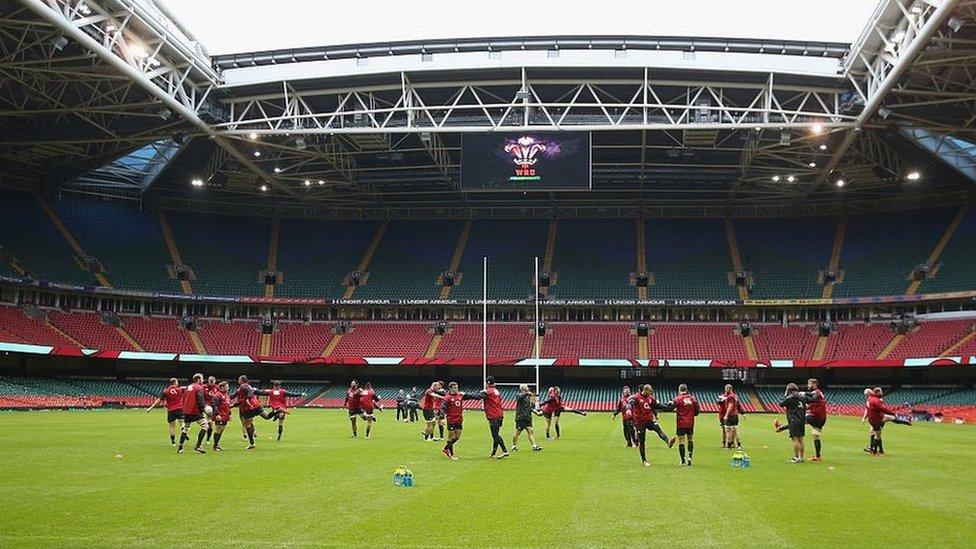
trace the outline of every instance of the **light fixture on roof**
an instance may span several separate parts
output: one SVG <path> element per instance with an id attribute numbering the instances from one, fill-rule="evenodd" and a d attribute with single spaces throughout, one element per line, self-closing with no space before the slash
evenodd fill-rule
<path id="1" fill-rule="evenodd" d="M 818 123 L 814 123 L 811 127 L 811 132 L 816 135 L 820 134 L 824 131 L 824 127 L 822 123 L 816 122 Z"/>
<path id="2" fill-rule="evenodd" d="M 253 156 L 256 157 L 260 157 L 262 153 L 260 151 L 256 150 L 254 151 L 253 152 Z"/>
<path id="3" fill-rule="evenodd" d="M 958 17 L 954 16 L 947 21 L 947 26 L 954 32 L 958 32 L 963 27 L 964 23 L 963 19 Z"/>
<path id="4" fill-rule="evenodd" d="M 842 178 L 838 178 L 835 182 L 835 186 L 839 188 L 843 188 L 846 184 L 846 181 Z"/>
<path id="5" fill-rule="evenodd" d="M 516 92 L 515 97 L 516 100 L 528 100 L 531 96 L 531 95 L 528 89 L 523 87 Z"/>
<path id="6" fill-rule="evenodd" d="M 267 192 L 268 191 L 268 187 L 266 184 L 262 184 L 259 189 L 263 192 Z"/>
<path id="7" fill-rule="evenodd" d="M 323 186 L 325 184 L 324 180 L 318 180 L 318 184 L 319 186 Z"/>
<path id="8" fill-rule="evenodd" d="M 305 181 L 304 179 L 304 186 L 309 187 L 310 187 L 312 183 L 310 180 L 306 179 Z"/>
<path id="9" fill-rule="evenodd" d="M 197 187 L 201 187 L 204 185 L 204 181 L 200 178 L 193 178 L 190 182 L 192 186 Z"/>
<path id="10" fill-rule="evenodd" d="M 148 53 L 144 47 L 138 44 L 133 44 L 129 46 L 129 50 L 132 56 L 137 59 L 143 59 L 148 57 Z"/>
<path id="11" fill-rule="evenodd" d="M 117 29 L 117 28 L 114 24 L 110 24 L 106 26 L 106 32 L 109 33 L 114 33 Z"/>
<path id="12" fill-rule="evenodd" d="M 790 174 L 787 178 L 787 182 L 793 183 L 794 181 L 795 183 L 795 176 L 791 175 Z"/>
<path id="13" fill-rule="evenodd" d="M 255 132 L 251 132 L 248 134 L 248 138 L 252 140 L 257 140 L 258 138 L 258 134 Z"/>
<path id="14" fill-rule="evenodd" d="M 811 161 L 811 162 L 808 163 L 808 166 L 811 168 L 815 168 L 817 166 L 816 162 Z"/>
<path id="15" fill-rule="evenodd" d="M 920 179 L 921 175 L 919 171 L 915 170 L 913 170 L 906 175 L 906 179 L 910 181 L 916 181 Z"/>
<path id="16" fill-rule="evenodd" d="M 773 182 L 779 182 L 781 178 L 780 177 L 779 175 L 775 175 L 771 178 Z"/>
<path id="17" fill-rule="evenodd" d="M 77 6 L 78 12 L 86 16 L 90 15 L 91 13 L 91 9 L 83 2 L 79 2 Z"/>
<path id="18" fill-rule="evenodd" d="M 295 144 L 297 150 L 304 150 L 307 148 L 307 144 L 304 138 L 300 137 L 296 139 Z"/>
<path id="19" fill-rule="evenodd" d="M 274 173 L 278 174 L 282 172 L 283 171 L 280 167 L 276 166 L 273 169 Z"/>
<path id="20" fill-rule="evenodd" d="M 820 150 L 823 151 L 827 150 L 827 145 L 825 144 L 820 144 L 819 147 Z"/>
<path id="21" fill-rule="evenodd" d="M 52 45 L 56 51 L 62 51 L 68 44 L 68 39 L 62 35 L 58 35 L 52 39 Z"/>

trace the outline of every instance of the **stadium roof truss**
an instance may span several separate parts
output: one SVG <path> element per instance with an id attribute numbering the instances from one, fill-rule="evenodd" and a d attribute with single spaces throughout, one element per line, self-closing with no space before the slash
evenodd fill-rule
<path id="1" fill-rule="evenodd" d="M 812 212 L 967 199 L 973 182 L 926 152 L 932 139 L 972 138 L 976 117 L 976 0 L 883 0 L 854 44 L 697 38 L 613 37 L 532 37 L 499 40 L 465 39 L 343 46 L 211 56 L 158 0 L 0 0 L 0 185 L 54 183 L 67 190 L 152 198 L 161 206 L 311 215 L 391 215 L 391 209 L 458 216 L 501 209 L 615 214 L 680 212 Z M 593 134 L 593 191 L 582 193 L 466 193 L 459 188 L 460 136 L 466 132 L 590 130 Z M 126 164 L 125 157 L 148 146 L 159 153 L 151 176 Z M 906 170 L 923 168 L 928 176 L 907 195 L 902 191 Z M 187 185 L 192 178 L 205 181 L 203 192 Z M 840 177 L 849 184 L 840 191 L 832 183 Z M 937 151 L 959 150 L 946 141 Z"/>

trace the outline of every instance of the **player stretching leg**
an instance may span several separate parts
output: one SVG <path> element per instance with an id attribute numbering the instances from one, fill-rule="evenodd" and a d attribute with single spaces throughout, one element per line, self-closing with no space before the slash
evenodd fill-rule
<path id="1" fill-rule="evenodd" d="M 184 415 L 182 406 L 183 396 L 185 388 L 180 386 L 177 378 L 171 378 L 169 385 L 164 389 L 160 395 L 147 410 L 147 413 L 151 412 L 156 406 L 162 402 L 166 402 L 167 416 L 167 420 L 171 445 L 176 445 L 176 431 L 177 427 L 182 421 Z"/>
<path id="2" fill-rule="evenodd" d="M 679 446 L 679 453 L 682 466 L 691 466 L 692 462 L 694 447 L 693 439 L 695 419 L 700 413 L 700 406 L 696 399 L 688 391 L 687 385 L 683 383 L 678 386 L 678 394 L 668 407 L 676 412 L 676 434 Z M 686 457 L 686 447 L 687 449 L 687 460 Z"/>
<path id="3" fill-rule="evenodd" d="M 209 407 L 205 404 L 205 393 L 206 389 L 203 384 L 203 375 L 198 373 L 193 376 L 191 384 L 187 387 L 183 397 L 183 426 L 178 446 L 178 453 L 183 453 L 184 444 L 189 438 L 189 431 L 191 423 L 197 423 L 200 427 L 196 444 L 194 450 L 202 454 L 207 452 L 201 447 L 208 428 L 207 414 L 211 413 L 205 410 Z"/>
<path id="4" fill-rule="evenodd" d="M 499 448 L 502 453 L 497 455 L 497 459 L 503 459 L 508 457 L 509 455 L 503 439 L 499 433 L 503 423 L 504 415 L 500 393 L 495 386 L 495 381 L 493 376 L 487 376 L 485 380 L 485 388 L 481 391 L 469 395 L 465 394 L 463 399 L 468 400 L 482 400 L 485 416 L 489 424 L 491 434 L 493 443 L 490 458 L 495 459 Z"/>
<path id="5" fill-rule="evenodd" d="M 359 406 L 366 424 L 365 438 L 369 440 L 372 425 L 376 420 L 374 413 L 374 407 L 382 412 L 382 407 L 379 403 L 380 399 L 373 389 L 370 382 L 366 382 L 363 389 L 359 393 Z"/>
<path id="6" fill-rule="evenodd" d="M 818 462 L 822 460 L 822 448 L 821 437 L 822 431 L 827 419 L 826 401 L 824 393 L 819 388 L 819 383 L 817 379 L 812 378 L 807 381 L 807 389 L 806 394 L 813 398 L 806 403 L 806 412 L 805 423 L 811 426 L 813 441 L 814 439 L 815 456 L 810 461 Z M 777 432 L 781 432 L 785 430 L 789 429 L 789 425 L 784 425 L 777 419 L 774 423 Z"/>
<path id="7" fill-rule="evenodd" d="M 346 397 L 343 405 L 347 410 L 352 432 L 352 437 L 358 437 L 358 432 L 356 420 L 357 416 L 361 416 L 365 422 L 365 416 L 362 412 L 360 406 L 360 391 L 357 380 L 352 380 L 348 389 Z"/>
<path id="8" fill-rule="evenodd" d="M 441 382 L 435 380 L 428 389 L 424 391 L 420 404 L 425 425 L 423 433 L 424 441 L 434 441 L 434 426 L 437 421 L 437 411 L 440 407 L 435 401 L 443 399 L 443 392 Z M 443 437 L 443 423 L 439 426 Z M 406 420 L 406 411 L 403 418 Z"/>
<path id="9" fill-rule="evenodd" d="M 745 411 L 731 385 L 727 384 L 724 388 L 724 391 L 720 398 L 724 400 L 725 409 L 724 416 L 724 422 L 726 433 L 726 448 L 730 449 L 734 447 L 741 450 L 742 446 L 738 427 L 740 414 L 744 415 Z"/>
<path id="10" fill-rule="evenodd" d="M 278 425 L 277 430 L 277 441 L 280 441 L 283 433 L 283 424 L 288 413 L 290 413 L 287 404 L 287 397 L 300 398 L 305 397 L 305 393 L 291 393 L 284 389 L 280 380 L 276 380 L 272 382 L 272 389 L 268 391 L 268 405 L 272 411 L 272 417 L 277 420 Z"/>
<path id="11" fill-rule="evenodd" d="M 633 418 L 632 413 L 628 406 L 629 401 L 631 396 L 631 392 L 629 386 L 624 386 L 619 400 L 611 419 L 615 419 L 618 415 L 622 414 L 623 435 L 628 448 L 636 446 L 636 437 L 633 422 Z"/>
<path id="12" fill-rule="evenodd" d="M 774 424 L 777 432 L 788 430 L 793 443 L 793 457 L 789 462 L 795 464 L 804 462 L 805 446 L 804 442 L 807 405 L 816 399 L 815 395 L 799 391 L 796 383 L 789 383 L 786 388 L 783 399 L 779 404 L 786 410 L 787 420 L 787 425 L 783 426 L 777 419 Z"/>
<path id="13" fill-rule="evenodd" d="M 253 422 L 253 418 L 258 416 L 270 420 L 274 418 L 272 414 L 264 411 L 257 396 L 260 395 L 268 395 L 267 391 L 257 390 L 250 385 L 248 376 L 240 375 L 238 382 L 238 388 L 232 400 L 232 405 L 237 405 L 239 408 L 239 415 L 247 437 L 248 443 L 247 449 L 255 449 L 255 434 Z"/>
<path id="14" fill-rule="evenodd" d="M 883 390 L 879 387 L 872 389 L 868 388 L 863 391 L 867 399 L 865 412 L 862 418 L 862 424 L 866 419 L 871 427 L 871 435 L 869 447 L 864 448 L 864 451 L 878 456 L 884 455 L 883 442 L 882 443 L 881 433 L 885 423 L 892 422 L 897 424 L 910 425 L 912 424 L 910 420 L 904 420 L 897 417 L 894 411 L 885 406 L 883 399 Z"/>
<path id="15" fill-rule="evenodd" d="M 213 420 L 214 426 L 213 433 L 213 451 L 223 451 L 220 442 L 223 432 L 231 418 L 232 402 L 229 394 L 229 384 L 225 381 L 221 381 L 218 385 L 218 392 L 214 395 L 213 402 Z"/>
<path id="16" fill-rule="evenodd" d="M 541 403 L 542 413 L 547 418 L 546 438 L 551 439 L 550 432 L 552 427 L 554 427 L 557 441 L 560 437 L 559 419 L 562 412 L 568 412 L 583 416 L 587 415 L 587 411 L 579 411 L 564 405 L 561 395 L 561 389 L 557 386 L 549 388 L 549 393 L 546 400 Z"/>
<path id="17" fill-rule="evenodd" d="M 542 451 L 541 447 L 537 445 L 532 424 L 533 420 L 532 418 L 536 403 L 536 395 L 531 393 L 527 384 L 521 384 L 516 399 L 516 418 L 515 416 L 516 427 L 512 444 L 512 451 L 518 450 L 517 444 L 521 432 L 525 431 L 531 445 L 533 451 Z"/>
<path id="18" fill-rule="evenodd" d="M 669 439 L 658 424 L 656 414 L 657 410 L 665 410 L 669 408 L 658 403 L 653 395 L 652 385 L 646 384 L 641 387 L 640 393 L 631 397 L 628 404 L 633 414 L 633 419 L 638 441 L 638 447 L 643 465 L 648 468 L 650 465 L 646 457 L 646 430 L 654 431 L 671 449 L 676 441 L 674 437 Z"/>

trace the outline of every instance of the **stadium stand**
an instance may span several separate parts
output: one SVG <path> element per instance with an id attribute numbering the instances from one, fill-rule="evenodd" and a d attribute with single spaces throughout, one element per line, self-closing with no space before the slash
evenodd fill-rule
<path id="1" fill-rule="evenodd" d="M 891 340 L 894 334 L 890 326 L 886 323 L 842 323 L 837 325 L 837 330 L 827 338 L 824 359 L 829 360 L 834 360 L 857 357 L 867 359 L 875 359 Z"/>
<path id="2" fill-rule="evenodd" d="M 366 357 L 370 356 L 383 357 L 411 356 L 416 357 L 423 356 L 432 338 L 428 323 L 378 322 L 355 323 L 353 332 L 342 335 L 342 339 L 330 355 L 334 357 Z"/>
<path id="3" fill-rule="evenodd" d="M 812 358 L 817 340 L 815 326 L 802 324 L 795 324 L 784 327 L 776 324 L 753 324 L 752 337 L 755 343 L 757 353 L 760 359 L 789 359 Z"/>
<path id="4" fill-rule="evenodd" d="M 934 357 L 939 355 L 972 330 L 976 320 L 972 319 L 965 320 L 927 321 L 919 324 L 916 330 L 907 334 L 888 356 L 888 358 L 897 359 L 916 357 Z"/>
<path id="5" fill-rule="evenodd" d="M 840 268 L 845 271 L 844 281 L 834 288 L 834 297 L 899 295 L 904 293 L 909 283 L 909 276 L 917 265 L 924 262 L 938 242 L 956 211 L 951 209 L 912 213 L 909 218 L 904 213 L 871 214 L 851 217 L 841 253 Z"/>
<path id="6" fill-rule="evenodd" d="M 437 281 L 439 274 L 448 268 L 462 227 L 461 222 L 433 221 L 390 222 L 368 268 L 369 278 L 365 285 L 356 290 L 355 297 L 362 299 L 436 299 L 441 291 Z"/>
<path id="7" fill-rule="evenodd" d="M 455 299 L 480 299 L 482 295 L 483 280 L 482 257 L 489 257 L 489 280 L 488 291 L 489 299 L 526 299 L 534 294 L 534 257 L 540 256 L 540 269 L 545 251 L 548 225 L 545 221 L 528 220 L 474 221 L 459 269 L 463 274 L 462 282 L 452 290 L 451 297 Z"/>
<path id="8" fill-rule="evenodd" d="M 227 322 L 216 320 L 209 320 L 202 323 L 198 330 L 208 354 L 239 355 L 259 355 L 261 335 L 259 327 L 257 322 L 236 320 Z"/>
<path id="9" fill-rule="evenodd" d="M 196 352 L 186 332 L 180 328 L 178 318 L 162 318 L 130 316 L 121 317 L 125 330 L 148 352 L 185 353 L 192 354 Z"/>
<path id="10" fill-rule="evenodd" d="M 723 299 L 737 299 L 736 289 L 728 284 L 727 273 L 733 271 L 723 221 L 714 219 L 648 219 L 645 224 L 646 242 L 646 259 L 649 271 L 654 275 L 655 283 L 648 288 L 649 299 L 672 298 Z"/>
<path id="11" fill-rule="evenodd" d="M 227 216 L 214 216 L 187 213 L 167 212 L 169 222 L 183 262 L 192 268 L 196 277 L 191 283 L 195 293 L 204 295 L 227 296 L 255 296 L 264 294 L 263 284 L 259 282 L 259 273 L 267 268 L 268 249 L 270 236 L 269 221 L 265 219 L 251 219 Z"/>
<path id="12" fill-rule="evenodd" d="M 487 332 L 488 338 L 488 355 L 494 357 L 522 357 L 531 356 L 533 347 L 532 324 L 522 323 L 489 323 Z M 443 338 L 435 356 L 437 358 L 465 358 L 480 357 L 482 353 L 482 326 L 478 323 L 455 323 Z"/>
<path id="13" fill-rule="evenodd" d="M 281 356 L 318 356 L 322 354 L 333 337 L 332 329 L 335 325 L 331 323 L 314 323 L 278 322 L 272 341 L 272 355 Z"/>
<path id="14" fill-rule="evenodd" d="M 40 345 L 61 346 L 75 347 L 75 344 L 47 326 L 42 321 L 30 318 L 23 313 L 18 307 L 0 306 L 0 324 L 5 332 L 20 339 L 22 343 L 28 343 Z"/>
<path id="15" fill-rule="evenodd" d="M 653 324 L 653 333 L 648 339 L 650 358 L 695 359 L 707 359 L 719 357 L 726 359 L 748 359 L 741 336 L 734 332 L 736 326 L 731 324 L 687 324 Z"/>
<path id="16" fill-rule="evenodd" d="M 629 273 L 635 272 L 637 267 L 635 221 L 593 220 L 566 220 L 559 222 L 552 270 L 558 275 L 557 283 L 549 290 L 549 297 L 567 299 L 599 298 L 604 299 L 635 299 L 637 289 L 629 284 Z"/>
<path id="17" fill-rule="evenodd" d="M 784 218 L 780 219 L 737 219 L 733 222 L 744 269 L 754 276 L 754 284 L 750 289 L 750 296 L 757 299 L 821 297 L 822 287 L 817 281 L 818 272 L 828 265 L 837 222 L 837 218 Z"/>
<path id="18" fill-rule="evenodd" d="M 167 275 L 166 266 L 171 262 L 157 217 L 149 213 L 115 203 L 72 199 L 63 199 L 50 204 L 87 253 L 98 259 L 106 276 L 114 287 L 130 289 L 167 292 L 179 291 L 179 283 Z"/>
<path id="19" fill-rule="evenodd" d="M 602 358 L 631 357 L 637 355 L 637 337 L 631 324 L 551 323 L 545 336 L 541 356 L 552 358 Z"/>
<path id="20" fill-rule="evenodd" d="M 16 256 L 22 266 L 36 279 L 88 286 L 96 284 L 94 277 L 79 267 L 75 253 L 65 239 L 39 205 L 33 196 L 20 193 L 6 193 L 0 203 L 0 243 Z"/>
<path id="21" fill-rule="evenodd" d="M 104 323 L 99 315 L 94 313 L 73 313 L 51 312 L 48 316 L 50 322 L 74 339 L 88 348 L 97 349 L 127 350 L 132 351 L 137 350 L 112 326 Z"/>
<path id="22" fill-rule="evenodd" d="M 937 263 L 941 265 L 935 277 L 921 282 L 920 293 L 933 293 L 972 290 L 975 286 L 973 265 L 976 265 L 976 210 L 971 209 L 959 226 L 939 258 Z"/>
<path id="23" fill-rule="evenodd" d="M 355 269 L 378 226 L 376 222 L 344 221 L 340 222 L 313 220 L 281 220 L 278 253 L 278 267 L 282 270 L 284 282 L 276 287 L 276 295 L 280 297 L 293 297 L 339 299 L 345 291 L 344 278 Z"/>

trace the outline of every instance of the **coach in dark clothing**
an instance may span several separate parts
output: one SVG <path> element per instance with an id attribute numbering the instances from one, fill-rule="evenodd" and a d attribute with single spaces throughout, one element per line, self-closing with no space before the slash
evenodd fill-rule
<path id="1" fill-rule="evenodd" d="M 807 404 L 814 401 L 816 397 L 810 393 L 800 392 L 796 384 L 790 383 L 787 387 L 784 397 L 780 404 L 785 409 L 787 417 L 787 423 L 786 427 L 789 431 L 790 436 L 793 441 L 794 457 L 789 461 L 793 463 L 802 463 L 804 459 L 804 450 L 805 422 Z M 777 431 L 783 430 L 782 426 L 777 425 Z"/>
<path id="2" fill-rule="evenodd" d="M 522 431 L 525 431 L 534 451 L 540 451 L 542 448 L 535 442 L 532 417 L 535 410 L 537 399 L 536 395 L 531 392 L 527 384 L 521 384 L 516 399 L 516 411 L 515 420 L 516 426 L 513 441 L 513 451 L 518 449 L 517 445 L 519 437 Z"/>

